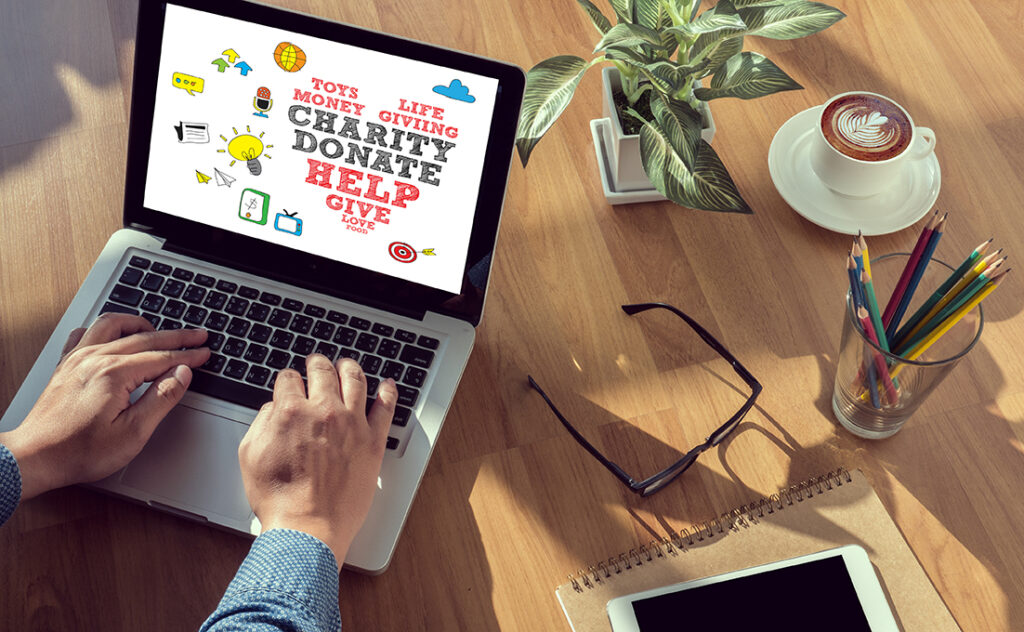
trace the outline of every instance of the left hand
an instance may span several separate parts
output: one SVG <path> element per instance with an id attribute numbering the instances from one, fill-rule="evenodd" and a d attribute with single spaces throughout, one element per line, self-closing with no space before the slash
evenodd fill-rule
<path id="1" fill-rule="evenodd" d="M 16 457 L 22 477 L 22 500 L 27 499 L 52 489 L 78 483 L 97 481 L 122 469 L 139 453 L 161 420 L 182 398 L 192 378 L 191 369 L 201 365 L 209 358 L 209 348 L 194 348 L 206 341 L 207 331 L 192 329 L 157 331 L 142 317 L 119 314 L 103 314 L 87 330 L 75 329 L 69 338 L 62 358 L 50 382 L 22 424 L 12 431 L 0 434 L 0 440 Z M 151 385 L 133 405 L 130 400 L 131 392 L 150 380 Z"/>

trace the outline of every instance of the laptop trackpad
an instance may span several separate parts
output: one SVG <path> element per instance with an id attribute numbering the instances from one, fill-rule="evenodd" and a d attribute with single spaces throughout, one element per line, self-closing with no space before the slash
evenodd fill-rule
<path id="1" fill-rule="evenodd" d="M 173 409 L 157 428 L 147 445 L 140 454 L 127 468 L 121 480 L 121 484 L 152 494 L 152 499 L 212 518 L 211 514 L 217 514 L 235 520 L 246 520 L 252 513 L 245 495 L 237 455 L 238 447 L 249 426 L 210 413 L 179 405 Z"/>

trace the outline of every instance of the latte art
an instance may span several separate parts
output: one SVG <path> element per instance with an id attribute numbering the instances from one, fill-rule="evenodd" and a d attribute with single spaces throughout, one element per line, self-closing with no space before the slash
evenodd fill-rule
<path id="1" fill-rule="evenodd" d="M 874 95 L 862 94 L 850 94 L 834 101 L 823 111 L 821 121 L 822 130 L 826 139 L 836 150 L 855 159 L 867 161 L 883 161 L 899 155 L 910 145 L 913 129 L 909 119 L 901 109 L 893 103 Z"/>

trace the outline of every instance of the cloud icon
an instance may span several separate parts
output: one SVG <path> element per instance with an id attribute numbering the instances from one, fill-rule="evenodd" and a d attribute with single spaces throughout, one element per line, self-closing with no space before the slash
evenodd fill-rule
<path id="1" fill-rule="evenodd" d="M 438 85 L 433 88 L 434 92 L 452 99 L 469 103 L 475 102 L 475 97 L 469 94 L 469 88 L 463 85 L 459 79 L 453 79 L 448 86 Z"/>

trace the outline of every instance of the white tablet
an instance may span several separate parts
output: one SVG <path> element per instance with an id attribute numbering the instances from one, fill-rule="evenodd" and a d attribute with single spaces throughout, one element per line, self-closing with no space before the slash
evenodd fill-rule
<path id="1" fill-rule="evenodd" d="M 756 629 L 768 619 L 788 630 L 819 630 L 861 632 L 899 631 L 872 565 L 864 549 L 854 544 L 817 553 L 706 578 L 676 584 L 612 599 L 606 606 L 614 632 L 654 632 L 686 630 L 731 630 L 729 622 L 736 622 L 736 629 Z"/>

